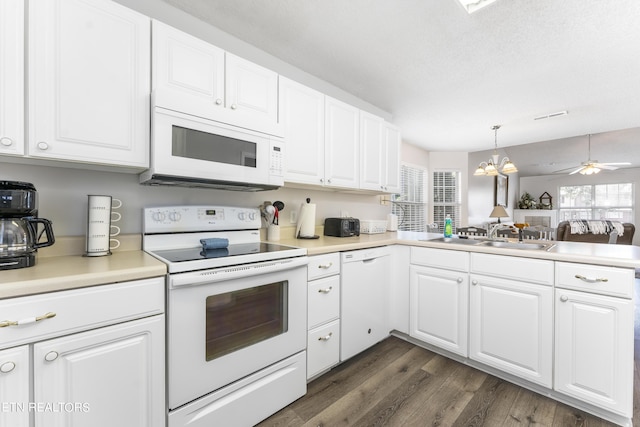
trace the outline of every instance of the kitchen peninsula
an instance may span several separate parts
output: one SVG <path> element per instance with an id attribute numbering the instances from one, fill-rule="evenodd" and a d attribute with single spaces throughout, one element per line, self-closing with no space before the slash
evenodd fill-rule
<path id="1" fill-rule="evenodd" d="M 391 251 L 391 272 L 385 300 L 389 303 L 388 329 L 394 335 L 469 365 L 621 425 L 630 425 L 633 408 L 633 289 L 635 268 L 640 268 L 640 248 L 635 246 L 550 241 L 543 249 L 498 248 L 479 244 L 439 242 L 440 234 L 398 232 L 348 238 L 322 237 L 316 240 L 283 239 L 278 243 L 306 248 L 310 259 L 309 270 L 322 268 L 313 260 L 352 250 L 386 246 Z M 29 270 L 0 272 L 0 302 L 4 305 L 36 297 L 44 312 L 50 310 L 41 304 L 49 296 L 59 298 L 67 292 L 84 294 L 76 297 L 91 298 L 92 291 L 117 291 L 113 298 L 145 301 L 144 307 L 127 304 L 118 315 L 127 322 L 114 325 L 114 317 L 90 319 L 91 326 L 137 327 L 133 334 L 146 330 L 154 346 L 164 344 L 159 324 L 148 324 L 163 319 L 163 284 L 154 279 L 165 274 L 165 267 L 141 251 L 126 251 L 98 260 L 103 266 L 96 269 L 94 260 L 76 256 L 46 257 Z M 4 338 L 11 328 L 3 328 L 0 355 L 15 348 L 24 349 L 51 341 L 35 342 L 48 335 L 39 333 L 22 340 Z M 140 379 L 148 378 L 164 365 L 156 356 L 147 355 L 151 367 Z M 44 274 L 55 266 L 76 266 L 65 271 L 75 271 L 61 276 Z M 60 316 L 31 326 L 56 329 L 54 323 L 64 318 Z M 78 323 L 68 327 L 78 331 L 87 330 Z M 38 294 L 20 298 L 20 285 L 25 284 L 23 294 Z M 343 360 L 336 359 L 320 375 Z M 331 279 L 339 277 L 339 270 L 333 270 Z M 89 334 L 105 329 L 99 328 L 80 333 Z M 342 313 L 354 307 L 342 305 Z M 161 400 L 149 390 L 156 403 Z M 154 297 L 142 298 L 143 291 Z"/>

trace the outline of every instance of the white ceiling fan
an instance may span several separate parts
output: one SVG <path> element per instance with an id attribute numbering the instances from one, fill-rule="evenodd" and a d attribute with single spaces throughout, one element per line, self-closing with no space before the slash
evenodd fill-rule
<path id="1" fill-rule="evenodd" d="M 578 173 L 586 175 L 596 174 L 602 170 L 615 170 L 619 168 L 619 166 L 632 165 L 628 162 L 606 163 L 600 163 L 596 160 L 591 160 L 591 155 L 590 151 L 591 145 L 591 133 L 588 136 L 588 161 L 582 162 L 580 166 L 576 168 L 575 166 L 554 172 L 555 173 L 561 173 L 569 170 L 573 170 L 568 174 L 571 175 Z"/>

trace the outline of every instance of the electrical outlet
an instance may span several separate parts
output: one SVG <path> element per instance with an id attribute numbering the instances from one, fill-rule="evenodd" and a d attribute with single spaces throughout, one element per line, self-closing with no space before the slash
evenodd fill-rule
<path id="1" fill-rule="evenodd" d="M 387 205 L 390 201 L 390 200 L 389 196 L 380 196 L 380 205 Z"/>
<path id="2" fill-rule="evenodd" d="M 297 211 L 293 210 L 290 213 L 290 223 L 295 224 L 297 223 Z"/>

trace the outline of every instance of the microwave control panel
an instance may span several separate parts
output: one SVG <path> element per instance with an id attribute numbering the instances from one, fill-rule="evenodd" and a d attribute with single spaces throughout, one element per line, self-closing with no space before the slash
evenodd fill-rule
<path id="1" fill-rule="evenodd" d="M 284 148 L 284 144 L 280 143 L 281 142 L 272 141 L 270 145 L 270 175 L 284 176 L 284 154 L 283 152 Z"/>

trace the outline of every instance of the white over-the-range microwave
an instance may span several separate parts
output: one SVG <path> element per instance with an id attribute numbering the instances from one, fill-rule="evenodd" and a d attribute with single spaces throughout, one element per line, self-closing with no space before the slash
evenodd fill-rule
<path id="1" fill-rule="evenodd" d="M 154 106 L 152 112 L 150 168 L 140 175 L 140 183 L 150 185 L 173 185 L 193 187 L 204 187 L 233 190 L 256 191 L 274 189 L 284 185 L 284 140 L 278 137 L 157 106 Z"/>

